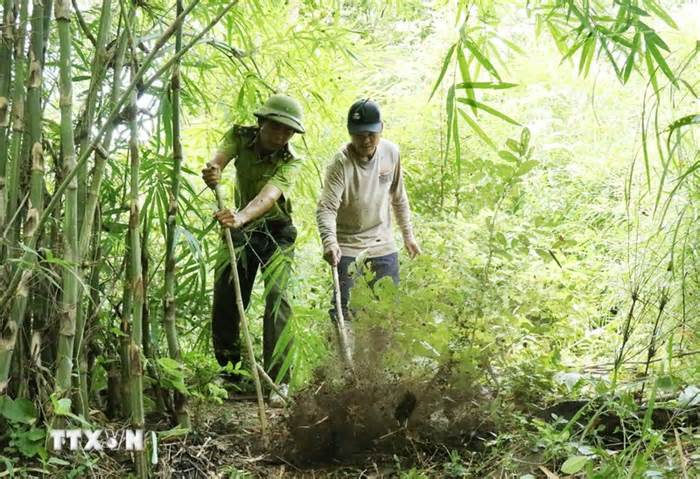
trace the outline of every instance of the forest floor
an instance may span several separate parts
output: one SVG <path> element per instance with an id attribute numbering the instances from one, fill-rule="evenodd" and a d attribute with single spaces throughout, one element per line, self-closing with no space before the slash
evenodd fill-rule
<path id="1" fill-rule="evenodd" d="M 398 382 L 379 384 L 371 380 L 348 383 L 321 382 L 297 392 L 285 408 L 266 407 L 268 433 L 263 441 L 255 396 L 247 392 L 229 392 L 229 398 L 219 402 L 206 399 L 192 401 L 189 406 L 192 428 L 187 431 L 172 428 L 162 416 L 152 416 L 146 425 L 147 441 L 152 441 L 152 431 L 158 438 L 155 454 L 150 449 L 151 477 L 168 479 L 337 478 L 391 478 L 410 479 L 443 478 L 480 478 L 559 479 L 579 477 L 694 478 L 700 471 L 700 406 L 678 411 L 660 407 L 647 416 L 642 408 L 635 415 L 648 417 L 647 434 L 640 423 L 625 419 L 627 439 L 620 440 L 620 417 L 612 413 L 592 412 L 599 407 L 591 401 L 564 401 L 535 413 L 499 412 L 504 420 L 498 427 L 489 420 L 486 410 L 491 402 L 487 396 L 460 396 L 457 389 L 443 385 L 424 387 Z M 123 452 L 110 451 L 77 453 L 65 451 L 52 457 L 43 468 L 26 464 L 18 477 L 39 477 L 32 472 L 48 473 L 47 465 L 57 467 L 51 475 L 60 478 L 124 479 L 133 475 L 133 458 Z M 651 434 L 651 428 L 659 433 L 640 440 L 656 443 L 654 454 L 646 458 L 645 473 L 621 476 L 616 468 L 591 476 L 582 468 L 571 474 L 564 474 L 561 455 L 578 443 L 578 458 L 592 466 L 598 462 L 623 460 L 633 438 Z M 579 427 L 593 436 L 586 441 L 573 439 Z M 118 430 L 128 426 L 118 423 L 101 423 L 104 429 Z M 510 415 L 521 418 L 520 423 L 507 420 Z M 571 434 L 564 434 L 573 423 Z"/>
<path id="2" fill-rule="evenodd" d="M 156 477 L 167 478 L 378 478 L 400 478 L 404 479 L 475 477 L 573 478 L 579 475 L 557 475 L 562 463 L 546 460 L 547 451 L 536 451 L 514 430 L 508 444 L 497 444 L 495 432 L 478 417 L 462 418 L 452 414 L 444 429 L 452 434 L 436 434 L 435 424 L 419 420 L 422 414 L 420 402 L 411 406 L 411 421 L 393 422 L 394 416 L 406 404 L 404 392 L 386 395 L 386 403 L 397 406 L 382 417 L 376 414 L 384 409 L 371 392 L 364 397 L 365 407 L 355 418 L 344 413 L 353 410 L 352 389 L 330 394 L 332 411 L 317 390 L 301 394 L 286 408 L 266 408 L 269 430 L 266 443 L 262 440 L 255 396 L 232 395 L 221 404 L 203 403 L 194 409 L 194 433 L 171 442 L 159 443 L 159 465 Z M 679 437 L 678 430 L 668 435 L 667 447 L 659 451 L 659 462 L 675 463 L 676 474 L 644 477 L 693 477 L 698 465 L 697 419 L 700 412 L 697 408 Z M 570 418 L 582 407 L 579 401 L 568 401 L 555 406 L 552 411 Z M 682 450 L 683 467 L 679 466 L 677 453 Z M 665 418 L 658 417 L 663 423 L 657 427 L 669 427 Z M 390 422 L 396 427 L 381 435 Z M 601 424 L 611 419 L 602 417 Z"/>
<path id="3" fill-rule="evenodd" d="M 412 450 L 390 452 L 360 447 L 354 452 L 333 458 L 309 457 L 314 448 L 321 453 L 329 447 L 322 435 L 312 433 L 304 439 L 309 442 L 299 447 L 299 437 L 290 432 L 290 418 L 295 417 L 294 406 L 287 408 L 266 408 L 269 430 L 267 444 L 262 442 L 256 402 L 252 396 L 233 397 L 219 405 L 209 403 L 201 406 L 195 418 L 195 429 L 203 432 L 171 442 L 159 444 L 160 464 L 157 477 L 168 478 L 291 478 L 299 479 L 314 478 L 373 478 L 398 477 L 403 473 L 419 472 L 430 477 L 444 477 L 443 468 L 445 461 L 449 461 L 449 449 L 435 445 L 431 454 L 427 452 L 424 443 Z M 358 438 L 357 446 L 365 446 L 366 438 Z M 319 426 L 316 422 L 308 425 L 309 429 Z"/>

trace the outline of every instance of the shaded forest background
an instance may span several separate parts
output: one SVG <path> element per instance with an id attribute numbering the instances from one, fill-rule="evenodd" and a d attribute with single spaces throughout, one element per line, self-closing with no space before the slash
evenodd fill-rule
<path id="1" fill-rule="evenodd" d="M 448 363 L 465 388 L 481 392 L 477 411 L 496 425 L 479 453 L 456 448 L 439 465 L 439 474 L 448 477 L 538 477 L 544 470 L 591 477 L 692 477 L 699 472 L 697 409 L 700 404 L 698 165 L 700 5 L 695 1 L 535 2 L 485 1 L 218 1 L 169 2 L 4 0 L 0 72 L 0 216 L 2 267 L 0 278 L 0 461 L 7 475 L 68 470 L 82 478 L 101 460 L 95 455 L 80 469 L 47 449 L 47 429 L 60 425 L 121 423 L 133 427 L 153 426 L 157 418 L 170 418 L 167 435 L 184 436 L 183 427 L 204 435 L 201 418 L 208 406 L 228 400 L 211 347 L 210 312 L 213 265 L 222 250 L 213 196 L 198 175 L 231 124 L 254 124 L 253 111 L 273 92 L 287 93 L 304 103 L 307 134 L 292 139 L 305 164 L 291 196 L 299 234 L 291 290 L 295 315 L 281 341 L 294 339 L 283 369 L 291 368 L 291 390 L 300 391 L 314 379 L 314 370 L 336 360 L 327 313 L 333 285 L 316 232 L 314 213 L 325 163 L 346 139 L 345 113 L 355 99 L 369 96 L 383 106 L 385 137 L 399 144 L 417 236 L 425 254 L 413 261 L 401 255 L 402 281 L 397 290 L 385 284 L 376 301 L 362 291 L 355 302 L 367 311 L 366 322 L 395 332 L 377 367 L 419 382 Z M 598 418 L 611 413 L 624 420 L 620 449 L 608 447 Z M 260 282 L 248 313 L 259 350 L 264 288 Z M 566 399 L 584 405 L 577 417 L 553 420 L 547 408 Z M 163 469 L 135 453 L 133 469 L 140 477 Z M 436 477 L 408 461 L 396 471 L 406 477 Z M 225 196 L 232 198 L 233 170 L 224 175 Z M 655 422 L 654 410 L 670 411 L 674 421 Z M 244 468 L 230 466 L 221 477 L 244 477 Z"/>

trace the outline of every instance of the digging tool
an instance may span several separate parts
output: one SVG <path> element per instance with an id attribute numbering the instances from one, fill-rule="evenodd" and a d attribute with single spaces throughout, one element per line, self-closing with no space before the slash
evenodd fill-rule
<path id="1" fill-rule="evenodd" d="M 255 386 L 258 403 L 258 411 L 263 437 L 266 433 L 267 425 L 264 401 L 262 391 L 258 368 L 253 349 L 253 346 L 249 331 L 241 294 L 239 277 L 237 267 L 236 255 L 231 233 L 229 228 L 224 228 L 225 237 L 229 253 L 232 275 L 234 282 L 235 297 L 245 344 L 248 357 Z M 224 209 L 225 206 L 222 193 L 219 185 L 217 184 L 214 189 L 219 210 Z"/>
<path id="2" fill-rule="evenodd" d="M 354 372 L 354 367 L 352 357 L 352 353 L 348 341 L 342 308 L 340 286 L 338 270 L 337 265 L 331 265 L 332 269 L 335 293 L 336 321 L 341 352 L 341 356 L 346 364 L 347 368 L 352 372 Z"/>
<path id="3" fill-rule="evenodd" d="M 285 405 L 289 403 L 289 398 L 287 394 L 273 381 L 261 365 L 257 363 L 257 368 L 261 376 L 270 387 L 274 391 L 277 393 Z"/>

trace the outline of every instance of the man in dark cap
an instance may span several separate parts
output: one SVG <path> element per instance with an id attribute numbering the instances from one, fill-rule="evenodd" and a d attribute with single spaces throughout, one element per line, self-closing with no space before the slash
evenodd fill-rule
<path id="1" fill-rule="evenodd" d="M 338 269 L 340 284 L 342 308 L 347 311 L 349 292 L 354 282 L 348 272 L 349 267 L 360 254 L 374 273 L 374 281 L 385 276 L 390 276 L 396 284 L 399 280 L 398 250 L 393 238 L 391 215 L 393 209 L 408 254 L 412 258 L 422 252 L 413 234 L 409 202 L 404 185 L 398 146 L 382 137 L 383 125 L 378 104 L 367 98 L 354 103 L 348 112 L 347 125 L 351 140 L 337 152 L 327 168 L 323 191 L 317 207 L 317 222 L 324 250 L 324 259 Z"/>
<path id="2" fill-rule="evenodd" d="M 284 95 L 274 95 L 254 114 L 258 119 L 258 126 L 234 126 L 228 131 L 213 158 L 202 171 L 202 177 L 209 187 L 214 188 L 221 178 L 221 171 L 233 160 L 236 170 L 235 208 L 219 210 L 214 215 L 222 226 L 233 229 L 232 236 L 238 250 L 237 263 L 243 303 L 247 309 L 258 269 L 262 268 L 266 292 L 263 331 L 263 355 L 265 367 L 272 377 L 276 377 L 279 367 L 279 360 L 273 365 L 272 358 L 276 343 L 291 314 L 291 309 L 286 292 L 297 231 L 292 222 L 289 195 L 301 161 L 289 145 L 289 141 L 295 133 L 304 134 L 302 107 L 296 100 Z M 212 319 L 212 333 L 216 359 L 222 367 L 230 362 L 234 365 L 240 360 L 241 350 L 239 317 L 236 305 L 230 265 L 226 262 L 217 268 Z"/>

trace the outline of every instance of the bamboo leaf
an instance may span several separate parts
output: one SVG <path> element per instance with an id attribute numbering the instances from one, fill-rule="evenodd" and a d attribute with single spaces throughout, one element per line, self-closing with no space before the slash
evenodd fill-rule
<path id="1" fill-rule="evenodd" d="M 488 145 L 495 151 L 497 151 L 497 147 L 495 143 L 483 130 L 474 119 L 468 116 L 462 109 L 458 108 L 458 111 L 463 118 L 474 132 Z"/>
<path id="2" fill-rule="evenodd" d="M 436 90 L 441 83 L 443 79 L 453 54 L 457 45 L 457 42 L 450 47 L 447 54 L 444 59 L 440 74 L 439 75 L 429 97 L 429 101 L 433 97 Z"/>
<path id="3" fill-rule="evenodd" d="M 637 32 L 634 37 L 631 49 L 625 64 L 623 71 L 622 77 L 623 83 L 626 83 L 629 79 L 633 68 L 635 63 L 635 56 L 640 46 L 641 40 L 641 36 L 639 32 Z"/>
<path id="4" fill-rule="evenodd" d="M 644 57 L 648 72 L 650 77 L 650 81 L 652 85 L 655 95 L 659 96 L 659 88 L 658 81 L 656 75 L 656 70 L 652 56 L 648 49 L 645 53 Z"/>
<path id="5" fill-rule="evenodd" d="M 689 115 L 681 118 L 675 121 L 669 125 L 669 138 L 673 132 L 678 129 L 686 126 L 700 124 L 700 114 L 692 114 L 694 115 Z"/>
<path id="6" fill-rule="evenodd" d="M 172 112 L 172 107 L 169 96 L 164 90 L 160 100 L 161 110 L 161 123 L 160 125 L 164 133 L 165 139 L 165 147 L 166 151 L 171 151 L 173 146 Z"/>
<path id="7" fill-rule="evenodd" d="M 643 0 L 643 2 L 649 10 L 653 12 L 657 16 L 668 25 L 675 29 L 679 29 L 677 25 L 670 15 L 654 0 Z"/>
<path id="8" fill-rule="evenodd" d="M 503 120 L 507 122 L 517 126 L 522 126 L 518 122 L 507 115 L 489 106 L 477 101 L 469 99 L 462 98 L 458 98 L 457 101 L 458 101 L 482 110 Z"/>
<path id="9" fill-rule="evenodd" d="M 583 73 L 584 77 L 588 75 L 589 70 L 590 66 L 595 50 L 595 45 L 596 43 L 594 35 L 590 35 L 586 40 L 581 53 L 579 65 L 579 74 Z"/>
<path id="10" fill-rule="evenodd" d="M 469 89 L 493 89 L 497 90 L 513 88 L 519 86 L 518 84 L 502 82 L 463 82 L 462 83 L 456 84 L 454 88 Z"/>
<path id="11" fill-rule="evenodd" d="M 462 49 L 457 49 L 457 55 L 458 63 L 463 82 L 464 83 L 470 83 L 471 79 L 469 71 L 469 66 L 467 62 Z M 474 89 L 466 88 L 466 94 L 469 99 L 475 100 L 475 94 L 473 90 Z M 476 111 L 474 108 L 474 115 L 476 115 Z"/>
<path id="12" fill-rule="evenodd" d="M 501 80 L 500 76 L 495 68 L 490 61 L 480 50 L 476 44 L 472 41 L 468 39 L 464 39 L 463 43 L 470 51 L 481 65 L 495 77 L 500 81 Z"/>
<path id="13" fill-rule="evenodd" d="M 657 48 L 655 43 L 651 43 L 647 42 L 647 50 L 653 57 L 659 67 L 671 82 L 672 83 L 677 86 L 677 81 L 675 75 Z"/>
<path id="14" fill-rule="evenodd" d="M 570 49 L 564 51 L 567 51 L 561 61 L 561 63 L 562 63 L 569 58 L 571 58 L 581 47 L 585 45 L 586 41 L 586 39 L 585 39 L 575 43 Z"/>
<path id="15" fill-rule="evenodd" d="M 700 98 L 696 92 L 695 91 L 692 85 L 689 84 L 686 80 L 680 79 L 680 81 L 690 92 L 696 99 L 699 98 Z"/>
<path id="16" fill-rule="evenodd" d="M 567 54 L 568 47 L 561 33 L 553 22 L 549 21 L 548 20 L 547 25 L 551 35 L 554 40 L 557 48 L 562 56 Z"/>
<path id="17" fill-rule="evenodd" d="M 449 154 L 449 150 L 451 142 L 451 137 L 453 129 L 452 127 L 452 123 L 454 120 L 454 112 L 455 108 L 454 95 L 454 84 L 448 90 L 446 101 L 447 119 L 447 137 L 446 142 L 445 153 L 444 158 L 446 159 Z"/>
<path id="18" fill-rule="evenodd" d="M 519 46 L 515 43 L 509 40 L 504 38 L 498 37 L 502 42 L 512 50 L 521 55 L 525 55 L 525 51 Z"/>
<path id="19" fill-rule="evenodd" d="M 658 35 L 655 31 L 652 30 L 645 33 L 645 37 L 647 38 L 647 42 L 657 45 L 665 51 L 670 52 L 670 48 L 668 46 Z"/>

